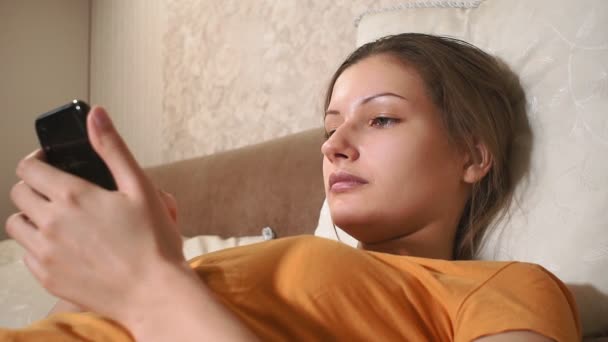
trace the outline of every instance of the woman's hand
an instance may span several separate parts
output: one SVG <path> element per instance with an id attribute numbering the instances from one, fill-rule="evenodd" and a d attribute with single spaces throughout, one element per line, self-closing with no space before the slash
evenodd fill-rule
<path id="1" fill-rule="evenodd" d="M 246 341 L 257 340 L 251 331 L 217 299 L 184 260 L 181 237 L 171 213 L 175 211 L 165 205 L 162 198 L 141 169 L 112 125 L 105 111 L 99 107 L 93 107 L 87 120 L 89 137 L 94 148 L 110 169 L 119 191 L 109 191 L 75 176 L 61 171 L 40 160 L 42 153 L 37 151 L 19 163 L 16 174 L 23 180 L 11 190 L 11 199 L 22 212 L 10 216 L 6 224 L 7 232 L 27 250 L 24 259 L 28 268 L 48 291 L 86 310 L 94 311 L 120 322 L 130 330 L 136 340 L 155 341 L 177 340 L 182 341 L 217 340 Z"/>
<path id="2" fill-rule="evenodd" d="M 173 195 L 162 190 L 159 190 L 159 194 L 173 221 L 177 224 L 177 215 L 178 217 L 177 208 L 177 203 Z M 80 312 L 84 311 L 82 308 L 70 302 L 60 299 L 52 308 L 47 315 L 48 316 L 59 313 L 72 312 Z"/>
<path id="3" fill-rule="evenodd" d="M 126 309 L 143 306 L 159 280 L 170 274 L 174 275 L 190 271 L 182 255 L 182 241 L 172 214 L 173 208 L 167 205 L 139 166 L 101 107 L 93 107 L 87 121 L 89 136 L 93 147 L 105 162 L 116 180 L 118 191 L 109 191 L 75 176 L 61 171 L 42 161 L 42 152 L 38 150 L 21 161 L 17 168 L 17 174 L 22 181 L 13 187 L 10 197 L 21 212 L 13 215 L 6 222 L 6 231 L 27 250 L 24 260 L 28 268 L 48 291 L 87 310 L 95 311 L 120 321 L 128 319 Z"/>

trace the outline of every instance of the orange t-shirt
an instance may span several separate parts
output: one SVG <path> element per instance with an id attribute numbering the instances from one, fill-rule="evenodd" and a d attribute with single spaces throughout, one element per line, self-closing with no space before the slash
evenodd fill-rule
<path id="1" fill-rule="evenodd" d="M 264 341 L 317 341 L 324 340 L 364 341 L 470 341 L 482 336 L 513 330 L 530 330 L 559 341 L 579 341 L 581 337 L 580 322 L 573 297 L 562 282 L 541 266 L 518 262 L 452 261 L 395 255 L 359 250 L 338 242 L 311 236 L 302 236 L 280 239 L 203 255 L 192 260 L 191 265 L 202 279 L 218 296 L 224 304 Z M 114 333 L 123 340 L 129 338 L 123 329 L 100 318 L 80 315 L 64 315 L 57 318 L 64 327 L 80 327 L 87 337 L 95 340 L 95 323 L 106 338 Z M 14 339 L 27 341 L 28 329 L 21 330 L 23 339 Z M 8 336 L 19 332 L 0 332 L 0 337 Z M 52 327 L 59 324 L 51 320 L 46 323 Z"/>

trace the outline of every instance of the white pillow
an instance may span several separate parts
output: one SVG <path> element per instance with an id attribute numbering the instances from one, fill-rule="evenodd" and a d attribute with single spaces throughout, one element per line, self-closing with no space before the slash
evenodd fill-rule
<path id="1" fill-rule="evenodd" d="M 200 255 L 228 248 L 247 245 L 260 242 L 267 240 L 265 236 L 261 235 L 223 238 L 218 236 L 210 235 L 202 235 L 189 238 L 185 238 L 183 241 L 183 251 L 185 259 L 189 260 Z"/>
<path id="2" fill-rule="evenodd" d="M 12 239 L 0 241 L 0 277 L 1 281 L 0 290 L 0 327 L 9 328 L 20 328 L 40 319 L 46 315 L 55 303 L 57 299 L 53 296 L 47 293 L 45 289 L 41 287 L 32 274 L 28 270 L 23 261 L 24 249 Z"/>
<path id="3" fill-rule="evenodd" d="M 486 243 L 478 257 L 485 260 L 520 260 L 541 264 L 569 285 L 578 303 L 585 335 L 608 331 L 608 0 L 557 1 L 553 0 L 486 0 L 482 1 L 430 1 L 404 2 L 401 6 L 367 12 L 360 19 L 357 34 L 357 46 L 386 35 L 407 32 L 417 32 L 453 36 L 467 41 L 503 59 L 520 77 L 528 98 L 528 115 L 534 137 L 529 181 L 518 185 L 516 192 L 521 207 L 512 206 L 510 222 L 497 223 L 497 229 L 486 235 Z"/>
<path id="4" fill-rule="evenodd" d="M 340 228 L 335 225 L 335 231 L 330 211 L 328 204 L 327 199 L 325 199 L 320 212 L 319 221 L 316 229 L 313 235 L 343 242 L 353 247 L 357 247 L 358 241 Z"/>

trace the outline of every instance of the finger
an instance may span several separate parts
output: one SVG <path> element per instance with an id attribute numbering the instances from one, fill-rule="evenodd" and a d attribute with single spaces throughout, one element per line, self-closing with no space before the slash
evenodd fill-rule
<path id="1" fill-rule="evenodd" d="M 8 217 L 5 225 L 5 229 L 8 235 L 27 250 L 29 253 L 36 254 L 41 250 L 42 244 L 42 239 L 33 223 L 27 219 L 23 213 L 16 213 Z"/>
<path id="2" fill-rule="evenodd" d="M 43 267 L 34 255 L 30 253 L 26 253 L 23 258 L 24 263 L 30 272 L 45 289 L 49 290 L 51 284 L 49 284 L 49 276 L 48 272 L 45 267 Z"/>
<path id="3" fill-rule="evenodd" d="M 25 159 L 30 158 L 35 158 L 42 161 L 46 161 L 46 157 L 43 150 L 41 149 L 37 149 L 26 156 Z"/>
<path id="4" fill-rule="evenodd" d="M 62 198 L 68 189 L 80 189 L 80 191 L 91 188 L 92 184 L 79 177 L 73 175 L 57 168 L 39 159 L 41 151 L 37 150 L 19 162 L 16 171 L 17 176 L 21 179 L 36 192 L 52 201 L 58 200 Z"/>
<path id="5" fill-rule="evenodd" d="M 126 144 L 115 128 L 106 111 L 102 107 L 96 106 L 91 109 L 88 116 L 87 125 L 90 140 L 92 145 L 95 150 L 104 161 L 115 179 L 118 189 L 124 192 L 136 195 L 146 195 L 151 186 L 144 172 L 141 168 L 128 148 Z"/>
<path id="6" fill-rule="evenodd" d="M 41 149 L 36 149 L 38 150 L 33 151 L 28 157 L 37 159 L 48 164 L 45 152 Z"/>
<path id="7" fill-rule="evenodd" d="M 36 226 L 40 225 L 39 218 L 47 212 L 49 204 L 49 200 L 34 190 L 24 182 L 20 181 L 12 187 L 10 194 L 10 197 L 16 207 L 24 213 Z"/>

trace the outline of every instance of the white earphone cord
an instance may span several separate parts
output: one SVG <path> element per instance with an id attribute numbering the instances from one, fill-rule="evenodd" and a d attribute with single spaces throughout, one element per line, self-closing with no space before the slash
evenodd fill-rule
<path id="1" fill-rule="evenodd" d="M 337 231 L 337 229 L 335 225 L 335 224 L 332 223 L 332 227 L 333 226 L 336 237 L 339 242 L 342 242 Z"/>

